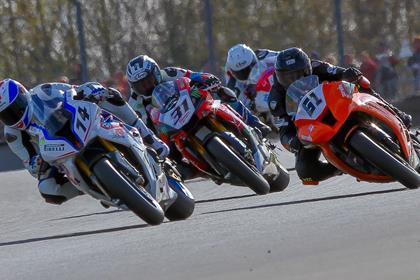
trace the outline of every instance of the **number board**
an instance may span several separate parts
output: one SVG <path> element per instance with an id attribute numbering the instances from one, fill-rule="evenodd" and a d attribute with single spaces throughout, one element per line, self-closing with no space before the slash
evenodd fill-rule
<path id="1" fill-rule="evenodd" d="M 299 119 L 317 119 L 319 116 L 323 111 L 326 105 L 325 99 L 323 95 L 322 87 L 317 87 L 315 90 L 310 92 L 304 96 L 300 102 L 298 111 L 296 115 L 296 120 Z"/>
<path id="2" fill-rule="evenodd" d="M 167 112 L 160 115 L 160 122 L 170 126 L 176 129 L 182 128 L 191 118 L 195 110 L 195 108 L 192 102 L 187 90 L 180 91 L 180 96 L 176 104 L 172 109 Z"/>

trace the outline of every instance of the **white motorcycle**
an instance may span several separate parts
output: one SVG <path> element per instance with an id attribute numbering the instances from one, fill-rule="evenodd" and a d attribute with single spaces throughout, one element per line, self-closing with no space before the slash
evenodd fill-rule
<path id="1" fill-rule="evenodd" d="M 182 182 L 176 170 L 167 162 L 159 162 L 155 154 L 144 145 L 137 129 L 125 124 L 93 103 L 77 100 L 74 89 L 65 92 L 62 99 L 58 98 L 43 103 L 34 97 L 33 104 L 35 120 L 30 126 L 29 131 L 32 135 L 37 135 L 40 155 L 47 163 L 58 168 L 60 172 L 64 173 L 74 186 L 83 192 L 99 200 L 105 205 L 117 207 L 126 207 L 150 225 L 156 225 L 162 223 L 164 216 L 171 220 L 184 219 L 190 216 L 194 209 L 194 199 L 192 195 Z M 162 170 L 163 166 L 167 175 Z"/>

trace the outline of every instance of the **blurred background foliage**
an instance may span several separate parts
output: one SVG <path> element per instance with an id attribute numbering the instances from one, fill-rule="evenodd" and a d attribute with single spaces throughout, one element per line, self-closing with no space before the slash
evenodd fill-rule
<path id="1" fill-rule="evenodd" d="M 206 64 L 208 55 L 204 16 L 204 2 L 199 0 L 80 0 L 82 5 L 89 73 L 91 80 L 101 80 L 120 71 L 125 71 L 126 64 L 130 58 L 140 54 L 147 54 L 156 59 L 161 66 L 174 65 L 200 71 Z M 80 73 L 78 35 L 76 23 L 76 11 L 74 1 L 68 0 L 0 0 L 0 13 L 1 32 L 0 41 L 0 78 L 11 77 L 20 80 L 28 85 L 55 80 L 61 75 L 66 75 L 77 83 Z M 213 15 L 213 29 L 216 64 L 221 70 L 225 61 L 227 50 L 236 43 L 244 42 L 254 48 L 266 48 L 277 50 L 292 46 L 300 46 L 309 52 L 315 50 L 323 57 L 330 55 L 337 56 L 337 42 L 333 0 L 211 0 Z M 342 0 L 342 7 L 345 53 L 357 56 L 365 50 L 373 55 L 379 51 L 380 45 L 386 43 L 395 53 L 399 51 L 404 41 L 410 42 L 415 35 L 420 33 L 420 0 Z"/>

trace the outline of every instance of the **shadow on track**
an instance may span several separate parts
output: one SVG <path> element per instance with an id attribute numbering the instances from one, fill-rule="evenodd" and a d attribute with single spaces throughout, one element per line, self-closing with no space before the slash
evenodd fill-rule
<path id="1" fill-rule="evenodd" d="M 18 240 L 6 242 L 2 242 L 0 243 L 0 247 L 6 246 L 23 244 L 44 241 L 68 238 L 83 236 L 94 235 L 99 234 L 106 233 L 136 229 L 144 228 L 150 226 L 147 224 L 141 224 L 139 225 L 135 225 L 118 227 L 105 229 L 95 230 L 90 231 L 78 232 L 63 234 L 49 236 L 33 238 L 26 239 L 22 240 Z"/>
<path id="2" fill-rule="evenodd" d="M 392 189 L 390 190 L 376 191 L 359 193 L 344 195 L 331 196 L 318 198 L 308 199 L 293 201 L 277 203 L 261 205 L 235 208 L 223 210 L 213 211 L 201 213 L 201 215 L 220 213 L 236 211 L 255 209 L 273 207 L 283 206 L 290 205 L 315 202 L 331 200 L 341 199 L 357 197 L 373 195 L 384 194 L 388 193 L 404 191 L 409 190 L 405 188 L 400 188 L 398 189 Z"/>
<path id="3" fill-rule="evenodd" d="M 59 218 L 57 218 L 49 220 L 47 221 L 54 221 L 63 220 L 79 218 L 93 216 L 100 215 L 104 215 L 116 213 L 127 211 L 128 210 L 117 209 L 119 210 L 114 210 L 103 212 L 98 212 L 86 214 L 70 216 Z"/>
<path id="4" fill-rule="evenodd" d="M 205 203 L 212 202 L 220 201 L 231 200 L 245 198 L 250 197 L 257 196 L 257 194 L 247 194 L 249 195 L 244 195 L 228 197 L 219 198 L 203 200 L 199 200 L 195 201 L 195 204 Z"/>

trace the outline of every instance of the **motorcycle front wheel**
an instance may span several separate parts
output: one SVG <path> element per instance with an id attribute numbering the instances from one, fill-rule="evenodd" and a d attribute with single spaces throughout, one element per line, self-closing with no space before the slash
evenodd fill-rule
<path id="1" fill-rule="evenodd" d="M 249 187 L 256 193 L 260 195 L 267 194 L 270 190 L 270 186 L 264 177 L 255 170 L 255 171 L 251 168 L 230 149 L 219 137 L 214 137 L 210 139 L 206 146 L 209 153 L 219 162 L 227 169 L 241 180 L 245 184 Z"/>
<path id="2" fill-rule="evenodd" d="M 134 183 L 131 182 L 116 169 L 107 158 L 101 158 L 93 167 L 93 172 L 104 188 L 109 192 L 112 197 L 120 199 L 128 208 L 148 224 L 153 225 L 157 225 L 162 223 L 164 219 L 164 214 L 163 210 L 157 201 L 142 187 L 136 187 Z"/>
<path id="3" fill-rule="evenodd" d="M 384 173 L 392 177 L 408 188 L 415 189 L 420 186 L 420 176 L 413 167 L 412 167 L 406 162 L 402 162 L 395 157 L 376 143 L 367 135 L 361 131 L 356 131 L 351 137 L 349 143 L 352 148 L 361 156 Z"/>

